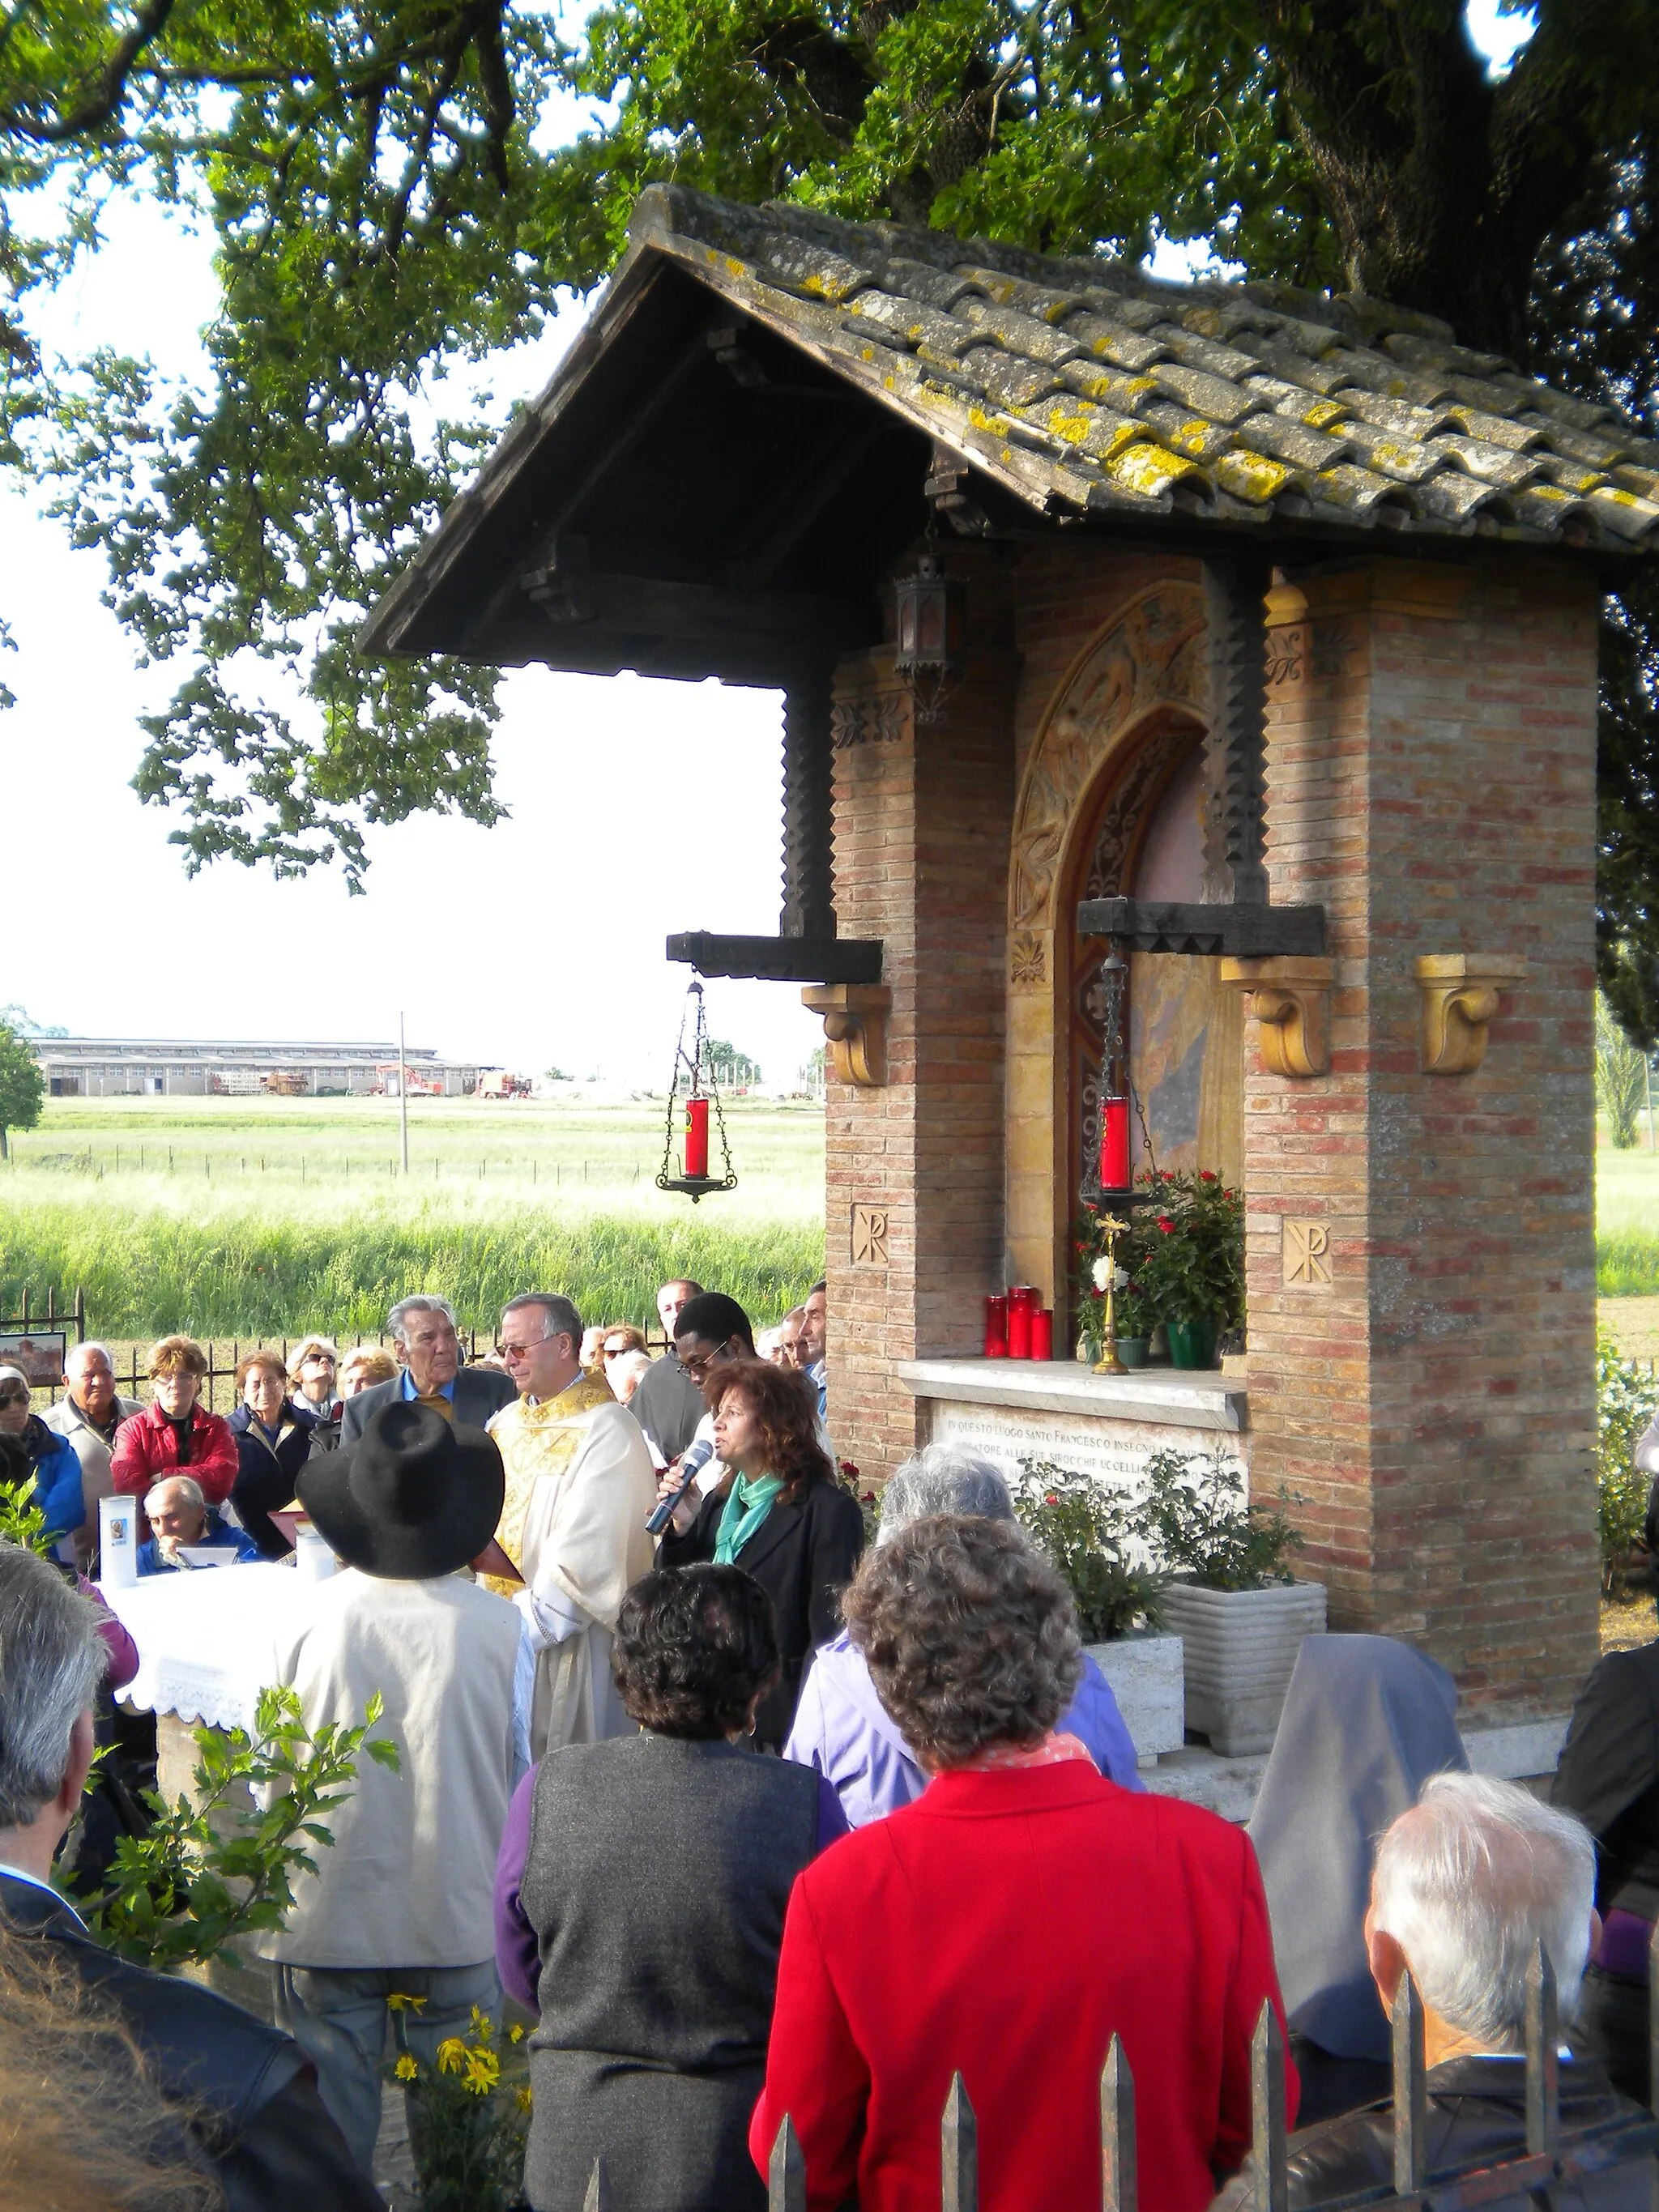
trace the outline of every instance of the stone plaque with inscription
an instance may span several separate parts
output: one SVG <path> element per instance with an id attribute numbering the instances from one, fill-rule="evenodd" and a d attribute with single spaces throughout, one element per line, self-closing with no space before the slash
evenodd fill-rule
<path id="1" fill-rule="evenodd" d="M 1238 1433 L 1205 1432 L 1188 1426 L 1165 1426 L 1145 1422 L 1079 1417 L 1033 1408 L 931 1400 L 931 1442 L 948 1442 L 982 1455 L 1017 1476 L 1021 1459 L 1045 1461 L 1138 1496 L 1144 1488 L 1146 1466 L 1154 1454 L 1168 1449 L 1187 1455 L 1207 1455 L 1218 1443 L 1241 1463 L 1247 1463 L 1246 1438 Z"/>

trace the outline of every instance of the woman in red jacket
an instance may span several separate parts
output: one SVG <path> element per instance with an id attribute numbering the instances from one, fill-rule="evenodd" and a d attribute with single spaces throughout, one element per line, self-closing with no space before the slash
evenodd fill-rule
<path id="1" fill-rule="evenodd" d="M 941 2112 L 958 2070 L 977 2119 L 981 2203 L 990 2212 L 1082 2212 L 1101 2202 L 1100 2075 L 1115 2033 L 1135 2078 L 1141 2212 L 1200 2212 L 1250 2146 L 1250 2043 L 1264 1999 L 1281 2013 L 1262 1886 L 1248 1838 L 1214 1815 L 1175 1799 L 1126 1791 L 1102 1778 L 1077 1740 L 1052 1731 L 1077 1687 L 1081 1658 L 1070 1597 L 1053 1567 L 1010 1524 L 962 1517 L 921 1522 L 867 1555 L 843 1602 L 848 1627 L 886 1710 L 933 1779 L 917 1801 L 834 1844 L 796 1880 L 784 1933 L 765 2087 L 750 2126 L 750 2149 L 762 2172 L 786 2114 L 802 2142 L 810 2212 L 938 2212 Z M 1293 2123 L 1297 2083 L 1286 2063 L 1286 2112 Z"/>
<path id="2" fill-rule="evenodd" d="M 153 1346 L 149 1370 L 152 1392 L 151 1404 L 120 1425 L 112 1454 L 112 1483 L 115 1492 L 143 1497 L 161 1476 L 185 1472 L 198 1484 L 210 1507 L 223 1505 L 236 1479 L 240 1464 L 237 1445 L 226 1420 L 202 1407 L 198 1400 L 209 1361 L 200 1346 L 185 1335 L 173 1335 Z"/>

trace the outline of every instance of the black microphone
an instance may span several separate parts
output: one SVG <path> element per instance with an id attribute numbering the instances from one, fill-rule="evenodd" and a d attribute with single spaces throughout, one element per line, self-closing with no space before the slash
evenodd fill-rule
<path id="1" fill-rule="evenodd" d="M 682 1480 L 675 1491 L 659 1499 L 645 1524 L 647 1533 L 659 1534 L 665 1528 L 700 1471 L 714 1457 L 714 1445 L 708 1439 L 697 1439 L 689 1447 L 681 1462 Z"/>

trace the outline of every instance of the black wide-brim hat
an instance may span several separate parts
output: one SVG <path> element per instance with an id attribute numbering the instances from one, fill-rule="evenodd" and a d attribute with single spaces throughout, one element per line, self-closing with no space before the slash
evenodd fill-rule
<path id="1" fill-rule="evenodd" d="M 499 1450 L 484 1431 L 457 1425 L 413 1401 L 394 1400 L 374 1413 L 355 1446 L 307 1462 L 298 1484 L 301 1504 L 340 1559 L 368 1574 L 386 1579 L 429 1579 L 450 1574 L 480 1555 L 495 1534 L 503 1504 L 506 1478 Z"/>

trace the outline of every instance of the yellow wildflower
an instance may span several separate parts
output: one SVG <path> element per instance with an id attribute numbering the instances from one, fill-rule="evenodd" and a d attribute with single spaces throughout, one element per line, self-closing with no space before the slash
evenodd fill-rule
<path id="1" fill-rule="evenodd" d="M 418 2069 L 416 2062 L 413 2056 L 406 2052 L 398 2057 L 393 2070 L 397 2078 L 402 2081 L 412 2081 L 417 2077 Z"/>
<path id="2" fill-rule="evenodd" d="M 528 2114 L 532 2111 L 532 2090 L 528 2085 L 520 2085 L 515 2094 L 519 2110 Z"/>
<path id="3" fill-rule="evenodd" d="M 388 2008 L 396 2011 L 410 2010 L 418 2012 L 423 2009 L 428 2001 L 426 1997 L 404 1993 L 393 1993 L 387 1996 L 386 2002 Z"/>
<path id="4" fill-rule="evenodd" d="M 521 2025 L 514 2024 L 509 2031 L 509 2040 L 515 2045 L 522 2039 L 525 2031 Z"/>
<path id="5" fill-rule="evenodd" d="M 493 2053 L 486 2050 L 477 2050 L 469 2054 L 466 2067 L 466 2087 L 480 2094 L 487 2094 L 495 2087 L 500 2073 L 499 2061 Z"/>
<path id="6" fill-rule="evenodd" d="M 475 2005 L 471 2009 L 471 2021 L 473 2034 L 481 2044 L 488 2045 L 492 2039 L 495 2023 Z"/>
<path id="7" fill-rule="evenodd" d="M 441 2072 L 463 2073 L 467 2066 L 469 2056 L 466 2045 L 459 2038 L 451 2037 L 439 2045 L 436 2055 L 436 2063 Z"/>

